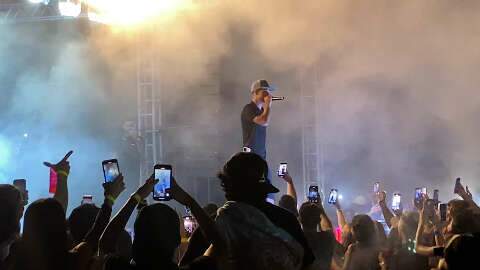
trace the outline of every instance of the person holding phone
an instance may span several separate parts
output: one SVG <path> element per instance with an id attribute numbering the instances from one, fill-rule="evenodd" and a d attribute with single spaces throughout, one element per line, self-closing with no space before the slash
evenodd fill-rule
<path id="1" fill-rule="evenodd" d="M 333 226 L 324 209 L 320 201 L 318 203 L 306 202 L 301 205 L 299 212 L 299 220 L 306 238 L 315 255 L 315 269 L 330 269 L 330 267 L 333 255 L 335 239 L 333 232 Z M 320 231 L 316 230 L 320 227 Z"/>
<path id="2" fill-rule="evenodd" d="M 286 168 L 286 163 L 282 163 L 279 168 L 278 175 L 280 178 L 284 180 L 287 184 L 287 193 L 283 195 L 280 199 L 278 203 L 279 206 L 290 211 L 291 212 L 296 216 L 298 216 L 298 212 L 297 207 L 298 202 L 297 195 L 293 180 L 288 171 Z M 285 164 L 285 169 L 286 170 L 282 171 L 282 165 Z"/>
<path id="3" fill-rule="evenodd" d="M 134 227 L 134 234 L 132 256 L 132 264 L 114 256 L 116 239 L 127 223 L 136 206 L 144 199 L 154 192 L 154 187 L 159 181 L 153 175 L 130 196 L 128 200 L 107 226 L 100 240 L 100 254 L 105 255 L 110 254 L 109 258 L 105 264 L 105 270 L 132 269 L 179 269 L 173 260 L 175 252 L 180 243 L 181 238 L 180 233 L 180 220 L 178 215 L 173 209 L 166 205 L 161 203 L 153 204 L 143 207 L 138 214 Z M 200 229 L 210 243 L 216 248 L 220 254 L 223 249 L 222 242 L 216 230 L 214 222 L 204 211 L 192 197 L 180 187 L 172 176 L 170 191 L 171 198 L 188 207 L 198 223 Z M 212 263 L 207 258 L 201 262 Z"/>
<path id="4" fill-rule="evenodd" d="M 65 207 L 58 199 L 54 198 L 39 199 L 30 204 L 25 212 L 23 228 L 23 234 L 12 252 L 11 261 L 15 268 L 13 269 L 31 270 L 44 269 L 54 270 L 67 269 L 87 269 L 98 247 L 98 241 L 110 218 L 112 207 L 115 200 L 124 189 L 123 177 L 120 175 L 112 182 L 103 184 L 104 192 L 104 201 L 93 225 L 81 243 L 72 248 L 69 244 L 67 222 L 65 216 Z M 59 173 L 62 169 L 66 169 L 64 178 L 60 181 L 67 181 L 69 165 L 67 160 L 70 153 L 65 156 L 60 162 L 55 165 L 48 163 L 46 165 L 54 169 L 60 175 L 64 173 Z"/>

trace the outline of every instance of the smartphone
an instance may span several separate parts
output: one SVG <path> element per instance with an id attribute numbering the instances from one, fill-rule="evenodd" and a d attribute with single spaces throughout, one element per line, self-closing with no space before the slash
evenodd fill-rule
<path id="1" fill-rule="evenodd" d="M 434 189 L 433 194 L 433 199 L 437 204 L 439 201 L 439 191 L 438 189 Z"/>
<path id="2" fill-rule="evenodd" d="M 457 177 L 459 178 L 456 178 L 456 182 L 454 188 L 454 194 L 457 194 L 459 192 L 458 188 L 461 184 L 461 178 Z"/>
<path id="3" fill-rule="evenodd" d="M 335 204 L 337 201 L 338 194 L 338 190 L 336 189 L 331 189 L 331 191 L 329 195 L 328 203 L 331 204 Z"/>
<path id="4" fill-rule="evenodd" d="M 309 202 L 314 203 L 318 203 L 320 199 L 320 195 L 318 191 L 318 186 L 316 185 L 310 185 L 309 188 L 308 195 L 307 197 Z"/>
<path id="5" fill-rule="evenodd" d="M 280 163 L 279 167 L 278 172 L 277 171 L 278 176 L 282 177 L 286 175 L 287 171 L 287 163 Z"/>
<path id="6" fill-rule="evenodd" d="M 187 214 L 187 215 L 183 217 L 183 221 L 184 227 L 186 232 L 191 235 L 193 233 L 197 226 L 197 223 L 193 216 Z"/>
<path id="7" fill-rule="evenodd" d="M 401 194 L 399 193 L 394 193 L 392 199 L 392 210 L 399 210 L 400 208 L 401 198 Z"/>
<path id="8" fill-rule="evenodd" d="M 93 201 L 93 195 L 83 195 L 81 203 L 81 205 L 88 204 L 94 204 Z"/>
<path id="9" fill-rule="evenodd" d="M 58 180 L 58 176 L 54 169 L 52 168 L 50 168 L 50 176 L 49 189 L 49 193 L 51 194 L 55 194 L 56 192 L 57 184 Z"/>
<path id="10" fill-rule="evenodd" d="M 375 182 L 374 184 L 373 191 L 374 193 L 378 193 L 380 189 L 380 182 Z"/>
<path id="11" fill-rule="evenodd" d="M 19 189 L 20 191 L 25 192 L 26 192 L 26 179 L 16 179 L 13 181 L 13 185 Z"/>
<path id="12" fill-rule="evenodd" d="M 172 198 L 170 198 L 170 194 L 169 192 L 171 187 L 172 171 L 172 166 L 170 165 L 162 164 L 158 164 L 154 166 L 154 176 L 157 181 L 158 179 L 158 183 L 154 186 L 153 193 L 153 199 L 157 201 L 168 201 Z"/>
<path id="13" fill-rule="evenodd" d="M 417 203 L 422 201 L 426 194 L 427 194 L 427 190 L 426 187 L 421 187 L 423 188 L 416 188 L 415 191 L 415 200 Z"/>
<path id="14" fill-rule="evenodd" d="M 111 160 L 106 160 L 102 161 L 102 165 L 104 176 L 105 183 L 114 181 L 117 176 L 119 176 L 120 172 L 118 163 L 117 159 L 109 159 Z"/>
<path id="15" fill-rule="evenodd" d="M 446 221 L 447 219 L 447 204 L 443 203 L 444 204 L 439 204 L 439 208 L 440 216 L 441 221 Z"/>

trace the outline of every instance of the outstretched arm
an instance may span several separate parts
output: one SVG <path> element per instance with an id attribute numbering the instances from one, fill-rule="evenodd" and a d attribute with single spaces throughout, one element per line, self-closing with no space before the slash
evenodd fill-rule
<path id="1" fill-rule="evenodd" d="M 69 151 L 58 163 L 54 164 L 47 162 L 43 162 L 44 165 L 50 168 L 51 172 L 55 173 L 57 177 L 57 181 L 55 193 L 53 198 L 60 202 L 65 212 L 67 211 L 68 205 L 68 176 L 70 172 L 70 165 L 68 159 L 73 153 L 73 151 Z"/>
<path id="2" fill-rule="evenodd" d="M 473 199 L 473 197 L 468 188 L 468 186 L 466 186 L 466 190 L 462 184 L 461 185 L 460 179 L 458 177 L 455 185 L 454 192 L 460 196 L 464 201 L 468 202 L 471 206 L 471 207 L 476 208 L 478 209 L 479 207 L 475 202 Z"/>
<path id="3" fill-rule="evenodd" d="M 99 244 L 100 250 L 100 254 L 106 254 L 111 253 L 115 250 L 116 240 L 122 231 L 125 227 L 130 217 L 138 203 L 149 195 L 153 188 L 155 184 L 155 180 L 152 175 L 137 191 L 130 196 L 128 200 L 121 209 L 109 223 L 101 236 Z"/>
<path id="4" fill-rule="evenodd" d="M 201 230 L 207 240 L 208 241 L 213 244 L 216 254 L 223 252 L 224 248 L 224 244 L 222 239 L 216 227 L 215 223 L 192 197 L 179 186 L 175 179 L 172 179 L 172 183 L 171 194 L 173 199 L 186 206 L 190 209 L 192 214 L 198 222 L 200 230 Z"/>
<path id="5" fill-rule="evenodd" d="M 115 201 L 124 189 L 125 191 L 125 186 L 124 179 L 121 173 L 114 181 L 103 184 L 104 192 L 104 203 L 103 203 L 99 213 L 98 213 L 94 224 L 91 229 L 87 234 L 85 238 L 85 242 L 96 251 L 98 247 L 99 240 L 101 235 L 105 229 L 110 219 L 113 205 Z"/>
<path id="6" fill-rule="evenodd" d="M 386 200 L 386 192 L 384 191 L 382 191 L 377 194 L 378 203 L 381 208 L 382 212 L 383 215 L 386 223 L 389 228 L 392 226 L 391 221 L 394 216 L 394 215 L 390 210 L 387 205 Z"/>
<path id="7" fill-rule="evenodd" d="M 333 231 L 333 226 L 331 222 L 331 221 L 326 213 L 324 208 L 320 200 L 319 201 L 317 204 L 320 209 L 320 219 L 321 217 L 320 223 L 320 227 L 322 231 Z"/>
<path id="8" fill-rule="evenodd" d="M 297 203 L 297 194 L 293 181 L 292 177 L 290 176 L 288 172 L 287 171 L 285 175 L 280 177 L 281 178 L 287 183 L 287 195 L 288 195 L 294 198 L 296 205 Z"/>

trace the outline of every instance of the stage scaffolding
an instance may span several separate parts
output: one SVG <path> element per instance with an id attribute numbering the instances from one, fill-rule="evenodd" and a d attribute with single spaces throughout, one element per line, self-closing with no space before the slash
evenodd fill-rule
<path id="1" fill-rule="evenodd" d="M 303 176 L 303 190 L 305 195 L 308 194 L 309 185 L 317 185 L 323 201 L 325 198 L 325 176 L 324 163 L 323 146 L 319 139 L 318 110 L 318 91 L 320 84 L 319 68 L 316 66 L 301 71 L 298 76 L 300 91 L 300 107 L 302 119 L 301 123 L 302 127 L 302 154 Z"/>

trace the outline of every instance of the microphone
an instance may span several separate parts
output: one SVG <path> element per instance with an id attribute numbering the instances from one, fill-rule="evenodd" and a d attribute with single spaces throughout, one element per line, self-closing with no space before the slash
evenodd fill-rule
<path id="1" fill-rule="evenodd" d="M 272 101 L 282 101 L 286 99 L 284 96 L 279 97 L 273 96 L 272 99 Z"/>

